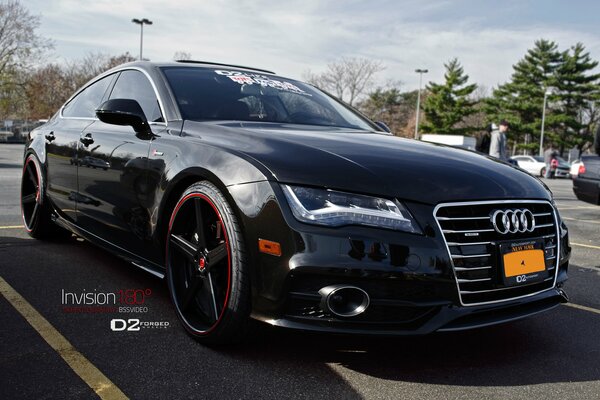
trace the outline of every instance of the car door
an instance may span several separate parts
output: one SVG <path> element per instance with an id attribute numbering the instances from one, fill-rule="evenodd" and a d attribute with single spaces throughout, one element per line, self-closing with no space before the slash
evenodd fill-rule
<path id="1" fill-rule="evenodd" d="M 113 77 L 107 76 L 92 83 L 82 90 L 65 105 L 48 132 L 45 132 L 47 159 L 47 196 L 64 219 L 71 222 L 76 222 L 77 216 L 77 171 L 80 160 L 77 156 L 78 145 L 81 133 L 87 126 L 94 122 L 95 116 L 95 110 L 106 96 Z"/>
<path id="2" fill-rule="evenodd" d="M 152 135 L 146 134 L 136 134 L 131 126 L 113 125 L 96 120 L 82 131 L 79 153 L 82 163 L 79 169 L 78 184 L 81 201 L 78 205 L 78 226 L 107 241 L 143 258 L 150 239 L 150 222 L 148 198 L 148 177 L 147 172 L 148 156 Z M 108 99 L 133 99 L 138 101 L 151 124 L 154 133 L 159 134 L 165 127 L 157 96 L 149 80 L 143 72 L 136 70 L 125 70 L 119 74 Z"/>

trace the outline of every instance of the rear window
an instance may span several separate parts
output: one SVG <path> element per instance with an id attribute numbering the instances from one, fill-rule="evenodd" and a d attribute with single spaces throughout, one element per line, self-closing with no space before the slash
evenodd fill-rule
<path id="1" fill-rule="evenodd" d="M 254 121 L 344 127 L 365 130 L 379 130 L 369 121 L 339 101 L 311 86 L 303 83 L 275 76 L 236 70 L 180 67 L 164 67 L 162 69 L 174 94 L 183 118 L 196 121 L 221 120 Z"/>

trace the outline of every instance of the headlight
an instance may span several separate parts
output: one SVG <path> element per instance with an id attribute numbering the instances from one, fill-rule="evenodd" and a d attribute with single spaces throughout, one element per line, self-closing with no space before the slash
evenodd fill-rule
<path id="1" fill-rule="evenodd" d="M 416 233 L 422 233 L 413 217 L 401 203 L 386 199 L 329 190 L 282 185 L 283 190 L 295 218 L 302 222 L 333 227 L 348 225 L 364 225 Z"/>

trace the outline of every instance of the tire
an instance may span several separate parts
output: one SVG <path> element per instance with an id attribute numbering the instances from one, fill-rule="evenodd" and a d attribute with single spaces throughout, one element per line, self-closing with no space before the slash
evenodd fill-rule
<path id="1" fill-rule="evenodd" d="M 21 194 L 20 199 L 22 220 L 25 228 L 30 236 L 36 239 L 45 240 L 60 240 L 65 239 L 71 236 L 70 232 L 56 225 L 51 219 L 51 211 L 48 200 L 45 195 L 45 183 L 40 163 L 35 155 L 29 154 L 25 160 L 21 183 Z"/>
<path id="2" fill-rule="evenodd" d="M 546 167 L 542 167 L 542 169 L 540 171 L 540 177 L 545 177 L 546 173 Z"/>
<path id="3" fill-rule="evenodd" d="M 226 199 L 216 186 L 206 180 L 191 185 L 182 195 L 174 208 L 170 218 L 166 240 L 166 274 L 172 301 L 180 321 L 188 333 L 197 340 L 206 344 L 222 344 L 243 341 L 249 330 L 250 322 L 250 284 L 244 240 L 238 221 Z"/>

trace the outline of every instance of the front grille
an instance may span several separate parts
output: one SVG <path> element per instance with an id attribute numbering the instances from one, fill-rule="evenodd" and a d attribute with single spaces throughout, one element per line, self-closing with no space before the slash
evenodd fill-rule
<path id="1" fill-rule="evenodd" d="M 471 305 L 491 303 L 527 296 L 554 287 L 558 260 L 558 231 L 553 208 L 550 203 L 543 201 L 481 201 L 483 202 L 451 203 L 437 205 L 434 215 L 443 234 L 452 263 L 462 305 Z M 547 275 L 542 282 L 512 286 L 506 286 L 503 281 L 501 256 L 499 250 L 499 245 L 504 242 L 518 241 L 539 238 L 544 244 Z M 490 218 L 496 210 L 515 210 L 526 209 L 532 212 L 535 218 L 535 228 L 532 232 L 500 234 L 495 230 Z"/>

